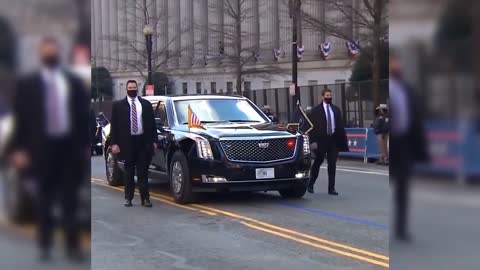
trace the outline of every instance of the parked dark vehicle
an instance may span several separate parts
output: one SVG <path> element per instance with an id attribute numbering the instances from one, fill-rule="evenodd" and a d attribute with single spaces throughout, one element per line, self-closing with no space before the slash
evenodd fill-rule
<path id="1" fill-rule="evenodd" d="M 248 191 L 261 191 L 278 190 L 284 198 L 302 198 L 306 191 L 309 177 L 310 161 L 310 146 L 308 137 L 275 124 L 251 101 L 243 97 L 204 95 L 197 96 L 175 96 L 165 97 L 161 96 L 145 97 L 154 106 L 160 142 L 153 158 L 150 168 L 150 180 L 169 183 L 174 198 L 177 203 L 186 203 L 193 202 L 197 192 Z M 105 142 L 106 173 L 109 184 L 115 186 L 123 184 L 123 162 L 111 153 L 108 136 Z M 188 128 L 187 109 L 189 105 L 206 129 Z M 110 130 L 108 125 L 105 130 Z"/>

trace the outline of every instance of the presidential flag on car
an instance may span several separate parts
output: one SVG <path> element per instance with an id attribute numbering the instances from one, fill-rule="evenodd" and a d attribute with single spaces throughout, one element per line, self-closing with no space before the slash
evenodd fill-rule
<path id="1" fill-rule="evenodd" d="M 197 115 L 194 113 L 189 105 L 187 109 L 188 119 L 188 128 L 196 128 L 205 129 Z"/>
<path id="2" fill-rule="evenodd" d="M 298 131 L 302 132 L 304 134 L 308 134 L 312 129 L 313 131 L 313 125 L 311 121 L 301 107 L 299 103 L 297 103 L 297 108 L 294 114 L 294 118 L 297 123 L 290 124 L 290 125 L 295 126 L 297 126 Z"/>

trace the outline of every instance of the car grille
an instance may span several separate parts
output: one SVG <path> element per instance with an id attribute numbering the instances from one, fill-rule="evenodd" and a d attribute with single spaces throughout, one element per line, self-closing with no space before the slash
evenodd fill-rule
<path id="1" fill-rule="evenodd" d="M 296 138 L 289 137 L 291 138 L 280 138 L 256 140 L 220 140 L 221 146 L 227 158 L 232 161 L 251 162 L 265 162 L 283 160 L 294 158 L 296 146 L 290 148 L 287 144 L 288 141 L 294 139 L 296 143 Z M 269 147 L 264 147 L 266 143 Z"/>

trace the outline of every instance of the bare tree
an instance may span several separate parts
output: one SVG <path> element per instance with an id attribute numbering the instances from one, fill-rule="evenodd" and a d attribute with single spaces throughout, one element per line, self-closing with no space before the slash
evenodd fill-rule
<path id="1" fill-rule="evenodd" d="M 382 43 L 387 41 L 388 37 L 388 13 L 387 6 L 390 0 L 311 0 L 306 2 L 319 1 L 325 6 L 325 10 L 329 10 L 341 15 L 334 18 L 327 18 L 328 16 L 317 17 L 310 15 L 307 11 L 302 12 L 303 20 L 305 28 L 309 28 L 344 40 L 350 42 L 354 42 L 361 41 L 357 44 L 360 51 L 364 48 L 363 43 L 372 47 L 371 61 L 372 73 L 372 87 L 374 106 L 377 106 L 380 102 L 380 93 L 381 53 Z"/>
<path id="2" fill-rule="evenodd" d="M 155 0 L 130 0 L 128 1 L 118 1 L 119 8 L 126 10 L 126 22 L 120 27 L 127 28 L 117 34 L 104 36 L 104 39 L 118 43 L 118 54 L 113 55 L 124 55 L 124 57 L 115 58 L 111 57 L 106 60 L 112 60 L 124 65 L 129 69 L 133 69 L 139 72 L 143 78 L 147 79 L 148 63 L 147 64 L 148 57 L 145 37 L 143 32 L 146 25 L 153 29 L 153 37 L 154 43 L 151 55 L 152 61 L 152 73 L 153 73 L 173 62 L 178 62 L 181 56 L 182 52 L 189 48 L 181 47 L 176 47 L 172 48 L 180 38 L 183 31 L 187 31 L 187 29 L 182 29 L 174 35 L 160 36 L 155 29 L 158 29 L 160 24 L 165 24 L 168 19 L 168 10 L 164 7 L 158 5 L 154 6 Z M 157 41 L 167 39 L 167 41 L 161 43 Z"/>
<path id="3" fill-rule="evenodd" d="M 247 21 L 253 19 L 255 6 L 251 5 L 252 1 L 246 0 L 224 0 L 216 5 L 209 5 L 209 9 L 213 10 L 222 9 L 222 17 L 218 23 L 208 23 L 207 28 L 209 38 L 212 37 L 214 42 L 209 42 L 209 51 L 207 58 L 215 60 L 219 62 L 226 67 L 226 70 L 230 70 L 235 74 L 236 80 L 236 89 L 238 94 L 243 94 L 242 84 L 245 75 L 256 75 L 262 77 L 268 77 L 274 74 L 280 74 L 284 72 L 279 66 L 265 63 L 256 63 L 260 60 L 259 49 L 260 45 L 249 41 L 254 40 L 258 40 L 260 34 L 251 32 L 244 30 Z M 261 44 L 261 46 L 268 46 L 268 44 Z M 206 27 L 196 25 L 196 27 Z"/>

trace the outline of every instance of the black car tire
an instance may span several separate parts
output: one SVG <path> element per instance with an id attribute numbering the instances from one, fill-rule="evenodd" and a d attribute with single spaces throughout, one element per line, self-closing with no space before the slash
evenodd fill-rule
<path id="1" fill-rule="evenodd" d="M 308 186 L 305 184 L 297 184 L 288 189 L 279 190 L 280 195 L 284 198 L 300 199 L 301 198 L 305 195 Z"/>
<path id="2" fill-rule="evenodd" d="M 21 224 L 25 223 L 30 222 L 34 219 L 33 202 L 31 196 L 28 195 L 23 185 L 24 183 L 14 171 L 13 169 L 6 169 L 4 172 L 4 187 L 5 195 L 4 193 L 6 215 L 7 215 L 8 220 L 15 224 Z"/>
<path id="3" fill-rule="evenodd" d="M 173 154 L 170 164 L 169 177 L 170 175 L 170 186 L 171 192 L 176 203 L 182 204 L 186 204 L 190 203 L 194 201 L 194 194 L 192 190 L 190 175 L 187 158 L 185 156 L 181 151 L 178 151 Z M 180 183 L 180 187 L 176 186 Z"/>
<path id="4" fill-rule="evenodd" d="M 106 158 L 105 157 L 106 165 L 106 171 L 107 181 L 110 186 L 120 186 L 124 184 L 124 173 L 120 168 L 118 164 L 117 156 L 111 152 L 111 148 L 109 147 L 107 151 Z"/>

